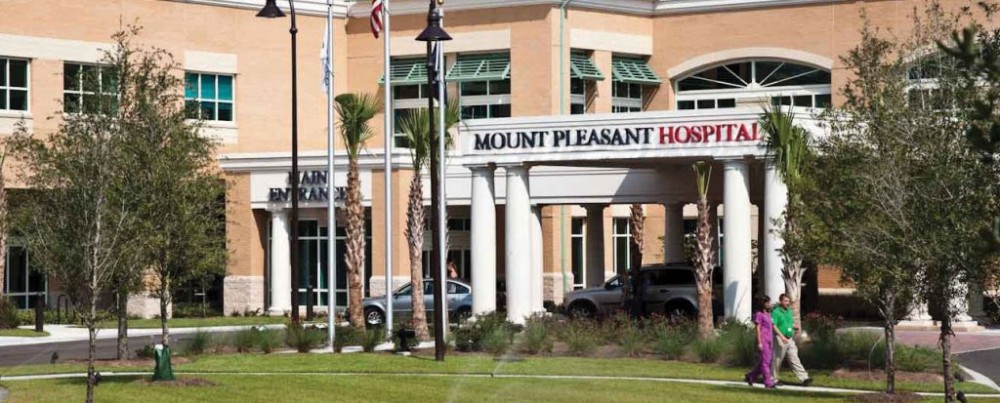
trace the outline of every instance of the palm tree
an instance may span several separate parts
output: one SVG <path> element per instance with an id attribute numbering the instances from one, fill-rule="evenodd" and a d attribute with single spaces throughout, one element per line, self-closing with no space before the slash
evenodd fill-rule
<path id="1" fill-rule="evenodd" d="M 645 288 L 640 283 L 639 273 L 642 265 L 643 249 L 645 244 L 644 237 L 645 215 L 641 204 L 631 204 L 630 209 L 631 245 L 630 258 L 631 262 L 630 267 L 624 268 L 621 274 L 622 284 L 626 285 L 623 289 L 622 298 L 623 305 L 629 308 L 630 313 L 635 319 L 645 314 L 644 309 L 641 303 L 644 298 L 643 292 Z"/>
<path id="2" fill-rule="evenodd" d="M 349 161 L 347 196 L 345 201 L 346 215 L 346 260 L 348 279 L 349 297 L 348 306 L 350 326 L 363 329 L 365 325 L 362 308 L 361 275 L 364 269 L 365 257 L 364 211 L 362 205 L 360 176 L 358 158 L 361 150 L 373 135 L 368 122 L 381 111 L 381 101 L 376 95 L 345 93 L 336 97 L 336 110 L 340 119 L 341 133 L 348 153 Z"/>
<path id="3" fill-rule="evenodd" d="M 711 174 L 711 165 L 704 161 L 699 161 L 694 164 L 693 168 L 696 174 L 698 199 L 697 201 L 698 219 L 695 237 L 695 244 L 693 257 L 698 296 L 698 322 L 699 336 L 703 339 L 711 337 L 714 333 L 712 298 L 713 289 L 711 281 L 715 265 L 716 254 L 713 249 L 714 241 L 712 234 L 712 226 L 709 202 L 707 198 Z"/>
<path id="4" fill-rule="evenodd" d="M 426 109 L 418 109 L 405 115 L 398 126 L 404 132 L 410 148 L 414 174 L 411 180 L 409 194 L 407 212 L 407 225 L 405 231 L 409 249 L 411 286 L 411 308 L 412 316 L 411 321 L 418 339 L 425 340 L 430 338 L 427 322 L 423 291 L 422 249 L 424 240 L 425 220 L 425 212 L 423 201 L 422 171 L 431 158 L 430 149 L 432 142 L 438 140 L 429 135 L 429 116 Z M 445 120 L 446 131 L 460 120 L 460 108 L 455 104 L 449 104 L 446 109 Z"/>
<path id="5" fill-rule="evenodd" d="M 783 265 L 782 274 L 787 294 L 791 301 L 795 324 L 801 323 L 801 286 L 803 275 L 806 269 L 802 263 L 803 257 L 789 241 L 788 235 L 798 234 L 796 214 L 802 204 L 796 187 L 802 182 L 802 173 L 805 159 L 809 158 L 809 132 L 794 123 L 794 114 L 789 110 L 783 110 L 779 107 L 765 108 L 760 120 L 761 127 L 767 136 L 764 146 L 770 159 L 769 163 L 773 164 L 779 175 L 788 188 L 788 202 L 781 221 L 777 225 L 781 227 L 782 235 L 787 241 L 781 252 Z"/>

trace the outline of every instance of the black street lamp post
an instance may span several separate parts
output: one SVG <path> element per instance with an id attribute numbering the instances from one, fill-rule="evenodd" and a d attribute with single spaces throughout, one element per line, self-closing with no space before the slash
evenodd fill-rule
<path id="1" fill-rule="evenodd" d="M 438 143 L 435 129 L 434 96 L 428 96 L 429 135 L 431 160 L 430 164 L 431 178 L 431 200 L 432 210 L 431 217 L 434 227 L 432 232 L 433 252 L 431 257 L 432 275 L 434 286 L 434 319 L 435 357 L 437 361 L 444 361 L 446 347 L 444 338 L 443 317 L 444 313 L 445 285 L 446 279 L 442 277 L 441 245 L 440 241 L 446 229 L 441 225 L 439 208 L 444 201 L 440 196 L 441 178 L 439 174 L 439 168 L 443 161 L 439 161 L 439 154 Z M 427 28 L 415 40 L 427 42 L 427 67 L 429 91 L 437 95 L 438 71 L 445 67 L 438 64 L 433 47 L 435 43 L 452 39 L 440 26 L 440 15 L 436 7 L 436 0 L 430 0 Z M 438 102 L 445 102 L 442 98 Z"/>
<path id="2" fill-rule="evenodd" d="M 293 0 L 288 0 L 290 9 L 291 63 L 291 77 L 292 93 L 291 106 L 292 110 L 291 145 L 291 173 L 289 179 L 291 183 L 290 243 L 291 287 L 291 319 L 293 323 L 299 323 L 299 297 L 298 293 L 299 279 L 299 230 L 299 181 L 298 158 L 297 74 L 296 39 L 297 35 L 296 16 Z M 256 16 L 264 18 L 278 18 L 286 16 L 276 5 L 276 0 L 266 0 L 265 5 Z M 312 305 L 307 304 L 307 317 L 311 316 Z M 307 300 L 311 293 L 307 292 Z"/>

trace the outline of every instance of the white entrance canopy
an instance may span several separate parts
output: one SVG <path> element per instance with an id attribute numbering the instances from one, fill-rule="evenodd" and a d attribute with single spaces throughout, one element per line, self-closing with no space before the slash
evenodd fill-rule
<path id="1" fill-rule="evenodd" d="M 543 283 L 539 208 L 532 195 L 543 192 L 532 191 L 529 170 L 537 166 L 606 167 L 650 169 L 672 172 L 660 176 L 665 183 L 645 182 L 653 186 L 691 190 L 662 193 L 673 195 L 690 195 L 694 188 L 690 162 L 703 160 L 722 165 L 722 201 L 725 211 L 723 234 L 725 317 L 749 321 L 751 313 L 751 168 L 763 171 L 763 213 L 764 237 L 763 248 L 766 292 L 773 300 L 784 291 L 779 250 L 784 243 L 773 226 L 787 205 L 787 191 L 777 172 L 766 162 L 765 135 L 758 124 L 763 108 L 734 108 L 727 109 L 671 111 L 625 114 L 569 115 L 467 121 L 459 125 L 456 152 L 452 154 L 451 164 L 468 167 L 472 172 L 470 194 L 471 202 L 474 314 L 495 310 L 496 252 L 496 168 L 504 168 L 506 296 L 508 319 L 522 324 L 526 317 L 542 310 L 542 299 L 537 289 Z M 587 243 L 588 277 L 603 278 L 603 236 L 597 236 L 603 225 L 603 205 L 588 206 L 588 232 Z M 813 117 L 814 109 L 795 109 L 796 122 L 816 136 L 823 136 L 822 125 Z M 667 232 L 667 244 L 683 242 L 683 232 L 674 224 Z M 674 204 L 695 200 L 674 200 Z M 562 199 L 573 205 L 571 198 Z"/>

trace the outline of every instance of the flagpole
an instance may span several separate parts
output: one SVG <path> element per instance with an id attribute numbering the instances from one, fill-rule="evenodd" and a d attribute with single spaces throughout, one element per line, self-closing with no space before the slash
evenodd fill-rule
<path id="1" fill-rule="evenodd" d="M 383 0 L 382 11 L 383 15 L 384 49 L 384 77 L 383 96 L 384 106 L 383 110 L 384 120 L 384 176 L 385 192 L 384 196 L 385 220 L 384 228 L 385 246 L 385 303 L 386 308 L 385 321 L 386 339 L 392 341 L 393 319 L 393 293 L 392 246 L 393 242 L 392 231 L 392 188 L 391 171 L 392 165 L 391 161 L 393 145 L 393 124 L 394 112 L 392 108 L 392 99 L 390 39 L 391 35 L 390 22 L 390 9 L 389 0 Z"/>
<path id="2" fill-rule="evenodd" d="M 327 63 L 324 67 L 324 78 L 327 83 L 327 110 L 328 126 L 327 139 L 328 143 L 327 174 L 327 185 L 328 189 L 327 204 L 327 266 L 328 328 L 328 345 L 332 352 L 336 352 L 334 346 L 336 306 L 336 258 L 335 254 L 336 248 L 336 218 L 335 205 L 337 193 L 335 183 L 335 140 L 333 99 L 334 95 L 334 64 L 333 17 L 333 0 L 327 0 L 327 27 L 324 40 L 328 43 L 326 50 Z"/>

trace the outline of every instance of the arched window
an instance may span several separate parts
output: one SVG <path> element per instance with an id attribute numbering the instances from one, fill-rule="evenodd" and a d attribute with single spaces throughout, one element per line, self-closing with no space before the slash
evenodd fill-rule
<path id="1" fill-rule="evenodd" d="M 747 60 L 727 63 L 710 67 L 676 80 L 677 110 L 732 108 L 739 106 L 754 106 L 765 104 L 823 108 L 828 107 L 831 102 L 831 77 L 829 71 L 815 67 L 778 60 Z"/>

